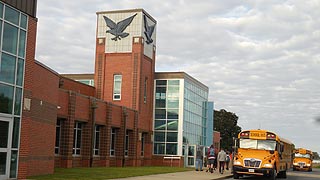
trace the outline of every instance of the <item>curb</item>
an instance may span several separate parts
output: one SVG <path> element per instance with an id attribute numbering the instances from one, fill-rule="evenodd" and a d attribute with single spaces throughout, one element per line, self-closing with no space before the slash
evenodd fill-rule
<path id="1" fill-rule="evenodd" d="M 234 176 L 232 175 L 227 175 L 229 176 L 219 177 L 220 178 L 210 179 L 213 180 L 219 180 L 226 179 Z"/>

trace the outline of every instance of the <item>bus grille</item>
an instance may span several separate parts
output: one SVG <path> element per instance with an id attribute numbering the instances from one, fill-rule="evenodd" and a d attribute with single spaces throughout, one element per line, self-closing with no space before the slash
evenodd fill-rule
<path id="1" fill-rule="evenodd" d="M 303 162 L 299 162 L 298 165 L 301 166 L 305 166 L 305 163 Z"/>
<path id="2" fill-rule="evenodd" d="M 261 160 L 255 159 L 245 159 L 244 161 L 245 167 L 254 167 L 258 168 L 260 166 L 261 162 Z"/>

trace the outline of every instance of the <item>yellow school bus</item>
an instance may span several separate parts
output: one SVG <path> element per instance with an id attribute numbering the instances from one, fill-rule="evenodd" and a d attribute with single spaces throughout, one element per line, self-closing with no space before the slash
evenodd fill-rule
<path id="1" fill-rule="evenodd" d="M 295 150 L 293 162 L 293 171 L 298 170 L 303 170 L 312 171 L 312 165 L 313 155 L 312 151 L 303 148 L 299 148 Z"/>
<path id="2" fill-rule="evenodd" d="M 286 171 L 291 168 L 292 162 L 292 154 L 294 149 L 294 145 L 289 141 L 279 137 L 278 135 L 270 131 L 257 129 L 258 130 L 248 130 L 240 132 L 235 142 L 235 153 L 233 161 L 233 178 L 238 180 L 240 176 L 246 175 L 267 176 L 272 179 L 276 179 L 278 177 L 286 178 Z"/>

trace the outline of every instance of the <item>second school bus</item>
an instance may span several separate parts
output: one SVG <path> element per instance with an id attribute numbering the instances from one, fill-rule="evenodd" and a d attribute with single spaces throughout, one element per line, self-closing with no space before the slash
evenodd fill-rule
<path id="1" fill-rule="evenodd" d="M 238 138 L 235 142 L 235 152 L 233 164 L 233 178 L 238 180 L 239 176 L 247 175 L 268 176 L 275 180 L 277 176 L 278 177 L 286 178 L 286 171 L 291 168 L 292 160 L 292 153 L 294 149 L 294 145 L 289 141 L 279 137 L 278 135 L 272 132 L 265 130 L 249 130 L 243 131 L 239 133 Z"/>
<path id="2" fill-rule="evenodd" d="M 298 170 L 303 170 L 312 171 L 312 165 L 313 155 L 312 151 L 303 148 L 299 148 L 295 150 L 293 162 L 293 171 Z"/>

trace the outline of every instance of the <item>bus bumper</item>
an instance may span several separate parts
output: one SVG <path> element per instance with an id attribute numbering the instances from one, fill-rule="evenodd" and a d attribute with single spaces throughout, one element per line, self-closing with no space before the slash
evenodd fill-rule
<path id="1" fill-rule="evenodd" d="M 299 166 L 295 166 L 294 164 L 293 169 L 294 170 L 299 170 L 306 171 L 310 171 L 310 169 L 313 169 L 309 166 L 301 166 L 303 167 Z"/>
<path id="2" fill-rule="evenodd" d="M 273 172 L 273 169 L 269 168 L 250 168 L 238 166 L 233 166 L 233 172 L 238 174 L 241 175 L 241 174 L 244 175 L 250 175 L 267 176 L 271 176 Z"/>

